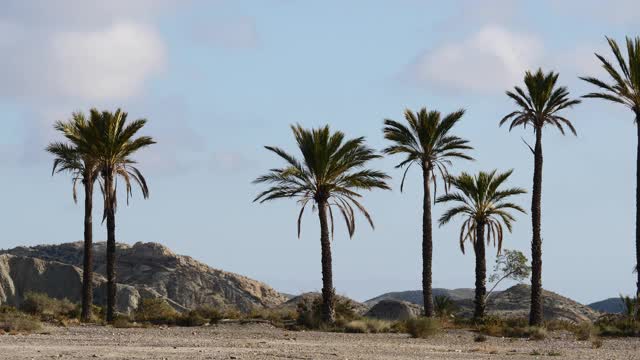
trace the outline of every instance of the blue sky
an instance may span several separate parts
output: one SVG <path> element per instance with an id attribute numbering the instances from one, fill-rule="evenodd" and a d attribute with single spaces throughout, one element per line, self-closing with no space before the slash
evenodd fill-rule
<path id="1" fill-rule="evenodd" d="M 151 185 L 151 198 L 144 201 L 140 195 L 118 210 L 117 241 L 129 243 L 155 241 L 215 267 L 253 277 L 289 294 L 321 289 L 318 223 L 312 212 L 305 216 L 302 239 L 296 239 L 296 203 L 284 201 L 263 205 L 251 203 L 259 189 L 250 180 L 281 163 L 261 146 L 276 145 L 295 152 L 288 124 L 297 123 L 309 127 L 327 124 L 352 136 L 366 136 L 370 146 L 380 150 L 386 145 L 381 133 L 383 118 L 401 119 L 403 109 L 424 107 L 445 112 L 468 109 L 456 133 L 472 141 L 474 163 L 456 163 L 452 172 L 515 168 L 511 184 L 531 188 L 532 156 L 520 138 L 532 142 L 531 132 L 498 128 L 499 119 L 514 108 L 503 92 L 520 82 L 525 70 L 539 67 L 560 72 L 560 82 L 578 97 L 591 89 L 576 78 L 586 74 L 604 77 L 592 52 L 608 53 L 604 37 L 637 36 L 639 4 L 631 0 L 614 0 L 601 7 L 598 1 L 418 1 L 196 1 L 24 1 L 5 0 L 0 18 L 0 102 L 3 130 L 0 134 L 1 196 L 4 207 L 0 207 L 1 248 L 82 240 L 82 208 L 72 202 L 70 179 L 65 175 L 50 177 L 51 160 L 42 148 L 56 137 L 50 125 L 77 110 L 124 107 L 132 117 L 149 119 L 147 131 L 159 143 L 137 158 Z M 563 137 L 551 128 L 544 133 L 545 160 L 543 193 L 543 287 L 586 302 L 633 291 L 634 254 L 635 129 L 630 111 L 598 101 L 588 101 L 566 113 L 578 129 L 579 137 Z M 384 292 L 420 288 L 421 177 L 410 171 L 404 194 L 398 191 L 401 172 L 392 168 L 398 159 L 386 158 L 371 164 L 393 176 L 394 191 L 369 193 L 364 201 L 377 222 L 375 232 L 360 221 L 356 235 L 350 241 L 343 226 L 338 226 L 334 246 L 334 274 L 337 291 L 363 301 Z M 473 255 L 459 253 L 456 223 L 434 230 L 434 287 L 473 287 Z M 505 239 L 505 247 L 529 252 L 530 220 L 520 215 L 513 233 Z M 96 220 L 94 239 L 106 238 L 104 227 Z M 523 196 L 519 203 L 529 208 L 530 196 Z M 444 209 L 435 206 L 435 217 Z"/>

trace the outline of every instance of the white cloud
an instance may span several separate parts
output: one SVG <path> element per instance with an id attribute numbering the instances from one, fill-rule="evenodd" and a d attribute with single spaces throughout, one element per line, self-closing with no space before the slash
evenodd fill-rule
<path id="1" fill-rule="evenodd" d="M 117 23 L 100 30 L 84 32 L 61 32 L 53 35 L 49 56 L 51 67 L 53 88 L 65 96 L 97 100 L 120 99 L 138 95 L 149 77 L 163 70 L 166 62 L 166 50 L 163 42 L 156 30 L 147 25 L 132 23 Z"/>
<path id="2" fill-rule="evenodd" d="M 478 32 L 459 42 L 445 44 L 430 50 L 421 55 L 409 70 L 409 76 L 416 78 L 421 85 L 435 85 L 451 89 L 459 89 L 486 92 L 502 91 L 520 81 L 525 70 L 535 67 L 542 56 L 543 48 L 541 41 L 536 37 L 531 35 L 511 32 L 502 27 L 493 25 L 482 27 Z"/>

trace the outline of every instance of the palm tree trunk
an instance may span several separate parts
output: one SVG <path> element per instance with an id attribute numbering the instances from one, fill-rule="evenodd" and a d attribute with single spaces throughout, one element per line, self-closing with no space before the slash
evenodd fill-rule
<path id="1" fill-rule="evenodd" d="M 107 263 L 107 322 L 113 322 L 114 318 L 116 302 L 116 281 L 115 258 L 116 245 L 115 234 L 115 217 L 114 200 L 113 198 L 115 195 L 113 183 L 113 174 L 109 170 L 105 180 L 105 191 L 107 191 L 108 195 L 106 203 L 107 239 L 107 250 L 106 248 Z"/>
<path id="2" fill-rule="evenodd" d="M 531 210 L 532 218 L 532 227 L 533 233 L 531 247 L 532 245 L 532 252 L 531 305 L 529 322 L 531 326 L 542 326 L 543 316 L 542 289 L 541 277 L 542 269 L 542 254 L 541 223 L 541 203 L 543 156 L 542 147 L 542 128 L 536 128 L 536 141 L 534 153 L 534 165 L 533 186 Z"/>
<path id="3" fill-rule="evenodd" d="M 637 145 L 636 172 L 636 264 L 637 286 L 636 297 L 640 298 L 640 121 L 640 111 L 636 115 L 636 122 L 638 141 Z"/>
<path id="4" fill-rule="evenodd" d="M 486 287 L 486 261 L 484 237 L 484 224 L 478 222 L 476 232 L 476 240 L 474 245 L 475 259 L 475 273 L 476 277 L 475 284 L 475 297 L 474 302 L 475 306 L 474 315 L 474 320 L 479 320 L 484 317 L 486 304 L 485 305 Z"/>
<path id="5" fill-rule="evenodd" d="M 322 277 L 323 284 L 322 293 L 322 299 L 323 303 L 322 310 L 322 319 L 324 323 L 333 324 L 335 321 L 334 290 L 332 275 L 332 266 L 331 247 L 329 235 L 329 231 L 327 217 L 327 204 L 326 200 L 320 200 L 318 203 L 319 215 L 321 231 L 321 247 Z"/>
<path id="6" fill-rule="evenodd" d="M 83 266 L 82 308 L 81 313 L 81 319 L 84 323 L 90 321 L 92 316 L 93 292 L 93 278 L 92 274 L 93 270 L 92 218 L 93 196 L 93 189 L 94 183 L 91 176 L 85 176 L 85 180 L 83 181 L 85 192 L 84 225 L 84 243 Z"/>
<path id="7" fill-rule="evenodd" d="M 430 167 L 423 163 L 423 184 L 424 188 L 423 211 L 423 233 L 422 254 L 423 266 L 422 281 L 423 289 L 424 315 L 427 317 L 433 317 L 434 313 L 434 309 L 432 291 L 432 253 L 433 249 L 432 238 L 432 222 L 431 205 L 430 182 Z"/>

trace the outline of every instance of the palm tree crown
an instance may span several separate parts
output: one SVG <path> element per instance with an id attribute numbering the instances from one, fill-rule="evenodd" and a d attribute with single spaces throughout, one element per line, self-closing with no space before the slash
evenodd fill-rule
<path id="1" fill-rule="evenodd" d="M 77 186 L 78 182 L 95 182 L 99 174 L 96 160 L 93 154 L 81 152 L 78 147 L 78 143 L 86 142 L 86 139 L 80 139 L 89 123 L 81 112 L 72 113 L 72 118 L 68 121 L 58 121 L 54 124 L 54 128 L 65 136 L 71 142 L 53 142 L 47 146 L 46 151 L 54 155 L 54 159 L 52 173 L 68 172 L 72 175 L 73 185 L 73 196 L 74 202 L 77 202 Z"/>
<path id="2" fill-rule="evenodd" d="M 494 170 L 490 172 L 482 172 L 474 176 L 464 173 L 459 176 L 449 178 L 451 185 L 458 191 L 443 195 L 437 199 L 438 203 L 452 202 L 456 204 L 444 213 L 438 221 L 441 226 L 447 223 L 457 216 L 461 216 L 465 219 L 461 227 L 459 240 L 461 249 L 464 254 L 464 241 L 475 242 L 482 239 L 477 239 L 477 226 L 484 226 L 487 243 L 493 240 L 499 254 L 501 250 L 503 238 L 503 225 L 510 233 L 512 229 L 512 223 L 515 219 L 509 210 L 525 213 L 525 209 L 507 200 L 512 196 L 527 193 L 523 188 L 515 188 L 499 189 L 512 173 L 512 170 L 499 174 Z"/>
<path id="3" fill-rule="evenodd" d="M 527 92 L 515 85 L 514 91 L 507 91 L 506 94 L 516 102 L 520 109 L 512 112 L 507 115 L 500 121 L 500 126 L 511 119 L 510 130 L 518 126 L 532 126 L 535 132 L 541 131 L 545 125 L 551 125 L 556 127 L 564 136 L 566 127 L 576 136 L 576 131 L 571 121 L 562 116 L 558 115 L 559 111 L 571 107 L 580 103 L 580 100 L 569 98 L 569 93 L 566 87 L 560 87 L 556 88 L 558 74 L 553 72 L 545 74 L 540 68 L 534 73 L 527 71 L 524 80 Z"/>
<path id="4" fill-rule="evenodd" d="M 95 154 L 100 172 L 103 178 L 110 174 L 117 181 L 118 177 L 124 180 L 127 200 L 132 193 L 133 183 L 138 184 L 144 197 L 148 198 L 149 190 L 145 178 L 135 166 L 136 162 L 130 157 L 139 150 L 156 143 L 150 136 L 135 137 L 138 131 L 143 128 L 147 121 L 141 118 L 127 123 L 127 113 L 119 109 L 113 113 L 108 111 L 100 112 L 93 108 L 90 112 L 90 126 L 80 128 L 77 135 L 68 136 L 76 145 L 79 151 L 86 153 Z M 105 191 L 105 202 L 110 202 L 109 206 L 117 207 L 117 198 L 115 194 L 118 184 L 114 184 L 111 191 Z"/>
<path id="5" fill-rule="evenodd" d="M 253 201 L 263 202 L 283 198 L 297 198 L 301 208 L 298 218 L 298 236 L 300 236 L 301 219 L 305 209 L 309 202 L 313 204 L 326 203 L 328 208 L 332 235 L 334 226 L 332 208 L 338 208 L 344 219 L 351 237 L 355 231 L 355 213 L 353 207 L 359 210 L 373 227 L 373 222 L 369 213 L 358 200 L 361 196 L 358 190 L 389 189 L 385 181 L 388 177 L 384 172 L 362 168 L 368 161 L 381 157 L 365 145 L 363 137 L 347 140 L 342 132 L 331 132 L 328 126 L 311 130 L 304 129 L 299 124 L 291 127 L 298 146 L 302 154 L 302 161 L 277 147 L 266 146 L 265 148 L 275 153 L 288 163 L 286 167 L 273 169 L 267 174 L 257 178 L 253 183 L 267 183 L 273 186 L 259 194 Z"/>
<path id="6" fill-rule="evenodd" d="M 627 59 L 626 61 L 616 41 L 608 37 L 606 38 L 618 64 L 619 70 L 617 70 L 611 62 L 599 54 L 595 54 L 610 77 L 611 83 L 607 83 L 596 78 L 592 77 L 581 77 L 581 79 L 595 85 L 604 91 L 591 93 L 582 96 L 586 98 L 599 98 L 623 104 L 631 109 L 636 115 L 640 115 L 640 36 L 633 39 L 626 37 L 627 53 Z"/>
<path id="7" fill-rule="evenodd" d="M 443 180 L 448 178 L 448 167 L 454 158 L 473 160 L 471 156 L 467 155 L 463 151 L 473 149 L 468 143 L 468 141 L 448 133 L 459 122 L 466 111 L 460 110 L 442 117 L 439 111 L 428 111 L 424 108 L 415 113 L 407 109 L 404 114 L 406 120 L 409 124 L 409 127 L 390 119 L 384 121 L 385 126 L 383 130 L 385 138 L 395 143 L 382 151 L 387 154 L 403 154 L 407 157 L 395 167 L 399 168 L 406 167 L 401 183 L 402 192 L 407 172 L 412 165 L 416 163 L 428 171 L 428 180 L 432 180 L 436 187 L 436 173 L 440 174 Z M 445 181 L 445 190 L 447 185 Z"/>

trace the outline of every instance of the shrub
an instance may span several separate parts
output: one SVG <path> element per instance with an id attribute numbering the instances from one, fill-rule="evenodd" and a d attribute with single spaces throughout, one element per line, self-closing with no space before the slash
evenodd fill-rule
<path id="1" fill-rule="evenodd" d="M 332 330 L 334 331 L 343 329 L 346 324 L 354 320 L 359 320 L 360 316 L 355 312 L 350 300 L 336 298 L 334 306 L 336 316 L 336 320 L 335 324 L 330 325 L 322 323 L 322 299 L 318 297 L 309 304 L 309 303 L 302 302 L 297 305 L 297 324 L 303 328 L 312 329 Z"/>
<path id="2" fill-rule="evenodd" d="M 134 323 L 132 323 L 129 317 L 121 316 L 117 316 L 114 320 L 112 324 L 113 328 L 133 328 L 138 327 L 138 325 Z"/>
<path id="3" fill-rule="evenodd" d="M 218 309 L 211 306 L 203 306 L 196 308 L 194 311 L 200 316 L 205 319 L 210 323 L 215 323 L 224 318 L 225 317 L 223 313 Z"/>
<path id="4" fill-rule="evenodd" d="M 40 321 L 36 318 L 32 316 L 23 313 L 15 312 L 8 312 L 0 314 L 0 330 L 11 333 L 24 332 L 31 332 L 35 331 L 40 330 L 42 326 Z"/>
<path id="5" fill-rule="evenodd" d="M 574 327 L 574 331 L 573 331 L 578 341 L 584 341 L 588 340 L 593 336 L 595 335 L 595 330 L 593 326 L 590 322 L 583 322 Z"/>
<path id="6" fill-rule="evenodd" d="M 427 338 L 432 336 L 436 334 L 441 330 L 441 326 L 438 320 L 431 318 L 423 318 L 410 319 L 405 321 L 406 331 L 414 338 Z"/>
<path id="7" fill-rule="evenodd" d="M 443 317 L 449 316 L 457 310 L 457 306 L 453 300 L 447 296 L 442 295 L 434 297 L 434 303 L 435 311 L 438 316 Z"/>
<path id="8" fill-rule="evenodd" d="M 603 342 L 602 339 L 596 337 L 592 339 L 591 344 L 593 349 L 598 349 L 602 347 L 603 346 Z"/>
<path id="9" fill-rule="evenodd" d="M 73 318 L 78 317 L 77 306 L 67 299 L 58 299 L 52 298 L 43 293 L 29 292 L 25 296 L 25 298 L 20 306 L 20 310 L 28 314 L 39 316 L 44 320 L 51 320 L 55 319 L 59 320 L 65 318 Z"/>
<path id="10" fill-rule="evenodd" d="M 529 338 L 535 340 L 541 340 L 547 337 L 546 329 L 542 327 L 532 327 L 528 326 L 528 321 L 524 318 L 509 318 L 505 319 L 497 317 L 485 317 L 477 327 L 478 332 L 485 335 L 497 337 L 522 338 Z"/>
<path id="11" fill-rule="evenodd" d="M 179 313 L 166 302 L 162 299 L 147 298 L 142 300 L 135 312 L 134 317 L 136 321 L 147 322 L 154 324 L 166 324 L 171 325 L 176 323 Z"/>
<path id="12" fill-rule="evenodd" d="M 640 336 L 640 322 L 626 317 L 614 316 L 607 316 L 602 318 L 595 323 L 595 326 L 600 335 L 612 337 L 636 337 Z"/>
<path id="13" fill-rule="evenodd" d="M 273 325 L 279 327 L 285 327 L 297 323 L 298 318 L 298 314 L 296 311 L 284 309 L 275 309 L 255 308 L 246 316 L 250 319 L 260 319 L 269 321 Z"/>
<path id="14" fill-rule="evenodd" d="M 364 318 L 360 320 L 355 320 L 351 321 L 344 326 L 345 332 L 352 333 L 386 333 L 391 331 L 391 323 L 381 320 L 368 318 Z"/>
<path id="15" fill-rule="evenodd" d="M 209 321 L 201 315 L 198 311 L 193 310 L 188 312 L 181 314 L 176 318 L 177 325 L 182 326 L 192 327 L 197 326 L 202 326 L 208 323 Z"/>
<path id="16" fill-rule="evenodd" d="M 527 328 L 529 338 L 533 340 L 544 340 L 547 336 L 547 332 L 545 328 L 541 327 L 528 327 L 528 330 Z"/>
<path id="17" fill-rule="evenodd" d="M 474 342 L 484 342 L 488 340 L 486 336 L 482 334 L 479 334 L 474 337 Z"/>

